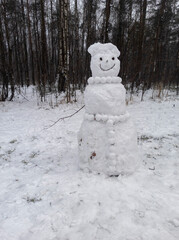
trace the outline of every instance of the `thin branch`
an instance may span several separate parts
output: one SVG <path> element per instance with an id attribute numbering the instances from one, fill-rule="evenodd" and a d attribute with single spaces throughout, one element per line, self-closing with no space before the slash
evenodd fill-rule
<path id="1" fill-rule="evenodd" d="M 85 106 L 84 104 L 82 107 L 72 114 L 64 117 L 60 118 L 51 125 L 50 126 L 46 128 L 46 130 L 52 127 L 61 120 L 63 120 L 69 118 L 73 116 L 83 109 Z"/>
<path id="2" fill-rule="evenodd" d="M 29 101 L 29 99 L 28 99 L 22 94 L 18 88 L 15 88 L 16 92 L 17 90 L 18 92 L 25 100 Z"/>

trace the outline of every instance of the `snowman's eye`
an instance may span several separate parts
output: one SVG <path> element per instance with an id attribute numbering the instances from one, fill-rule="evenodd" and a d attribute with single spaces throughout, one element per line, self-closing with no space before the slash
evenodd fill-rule
<path id="1" fill-rule="evenodd" d="M 112 56 L 112 60 L 115 60 L 114 56 L 113 58 Z"/>
<path id="2" fill-rule="evenodd" d="M 102 57 L 100 57 L 100 61 L 102 61 Z"/>

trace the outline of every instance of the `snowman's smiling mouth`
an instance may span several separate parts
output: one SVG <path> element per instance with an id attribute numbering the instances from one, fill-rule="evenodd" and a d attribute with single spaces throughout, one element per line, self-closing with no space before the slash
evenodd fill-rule
<path id="1" fill-rule="evenodd" d="M 110 68 L 108 69 L 103 69 L 100 63 L 100 69 L 103 71 L 108 71 L 114 68 L 115 64 Z"/>

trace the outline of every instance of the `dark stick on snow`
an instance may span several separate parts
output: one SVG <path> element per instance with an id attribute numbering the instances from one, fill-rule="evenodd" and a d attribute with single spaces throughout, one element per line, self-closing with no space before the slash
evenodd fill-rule
<path id="1" fill-rule="evenodd" d="M 63 120 L 71 117 L 75 115 L 76 114 L 86 106 L 84 104 L 82 107 L 72 114 L 64 117 L 60 118 L 47 128 L 45 129 L 48 129 L 55 125 L 57 123 L 61 120 Z"/>
<path id="2" fill-rule="evenodd" d="M 29 99 L 28 99 L 20 92 L 21 91 L 16 88 L 15 89 L 17 92 L 18 90 L 18 92 L 25 100 L 29 101 Z"/>

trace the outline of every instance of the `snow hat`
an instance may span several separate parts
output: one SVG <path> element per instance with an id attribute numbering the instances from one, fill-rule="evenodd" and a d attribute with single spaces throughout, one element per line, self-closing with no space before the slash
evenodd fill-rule
<path id="1" fill-rule="evenodd" d="M 103 44 L 98 42 L 99 43 L 95 43 L 88 48 L 88 52 L 90 53 L 92 57 L 99 53 L 105 54 L 112 53 L 117 57 L 121 56 L 120 55 L 120 52 L 116 46 L 111 43 L 107 43 Z"/>

